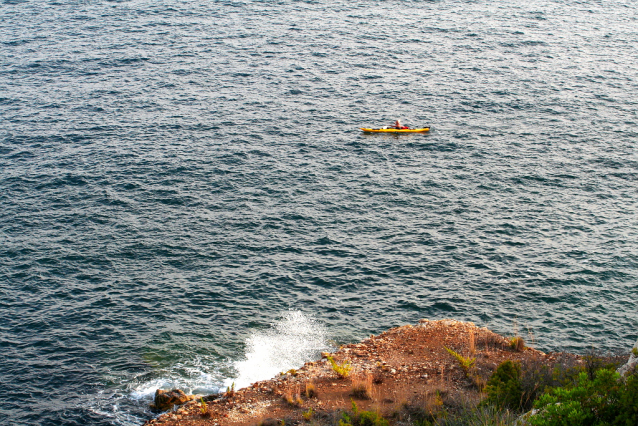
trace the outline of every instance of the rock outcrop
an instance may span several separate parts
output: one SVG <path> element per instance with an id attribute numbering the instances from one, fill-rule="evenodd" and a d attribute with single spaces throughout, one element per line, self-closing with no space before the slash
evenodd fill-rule
<path id="1" fill-rule="evenodd" d="M 446 348 L 475 360 L 472 373 L 485 381 L 496 367 L 505 360 L 534 360 L 540 364 L 553 365 L 556 356 L 528 348 L 517 350 L 511 347 L 508 339 L 471 323 L 452 320 L 431 321 L 424 319 L 417 324 L 394 328 L 355 343 L 342 346 L 333 353 L 324 353 L 321 359 L 306 363 L 303 367 L 285 372 L 271 379 L 254 383 L 248 387 L 205 398 L 206 406 L 195 399 L 185 403 L 176 410 L 147 421 L 145 425 L 178 426 L 253 426 L 257 424 L 303 424 L 306 420 L 303 413 L 315 413 L 320 417 L 350 409 L 352 399 L 356 397 L 359 410 L 373 410 L 387 417 L 406 406 L 423 407 L 431 403 L 436 394 L 457 400 L 478 400 L 480 395 L 476 385 Z M 328 355 L 339 366 L 348 365 L 352 370 L 347 377 L 340 375 L 329 360 Z"/>
<path id="2" fill-rule="evenodd" d="M 633 348 L 630 356 L 626 364 L 618 368 L 617 372 L 623 376 L 630 372 L 635 370 L 638 365 L 638 340 Z"/>
<path id="3" fill-rule="evenodd" d="M 157 389 L 155 394 L 154 403 L 150 405 L 152 409 L 158 411 L 164 411 L 172 409 L 176 405 L 181 405 L 195 398 L 193 395 L 186 395 L 183 391 L 179 389 L 175 389 L 168 391 Z"/>
<path id="4" fill-rule="evenodd" d="M 321 358 L 267 380 L 254 383 L 248 387 L 206 397 L 200 402 L 179 391 L 158 391 L 155 406 L 167 400 L 160 410 L 171 410 L 174 405 L 183 404 L 178 408 L 146 422 L 146 426 L 239 426 L 304 424 L 310 415 L 327 418 L 350 408 L 354 398 L 359 410 L 371 410 L 385 416 L 392 416 L 407 407 L 435 407 L 440 396 L 453 403 L 460 401 L 479 401 L 482 397 L 480 389 L 500 363 L 509 360 L 544 367 L 549 371 L 559 362 L 567 366 L 585 366 L 581 356 L 564 353 L 544 353 L 521 344 L 512 346 L 511 340 L 468 322 L 424 319 L 417 324 L 394 328 L 356 343 L 344 345 L 332 353 L 323 353 Z M 629 362 L 619 370 L 626 372 L 635 367 L 638 360 L 638 341 Z M 466 358 L 472 361 L 472 374 L 468 374 L 460 361 Z M 350 372 L 346 378 L 334 368 L 348 364 Z M 172 400 L 166 394 L 177 393 L 178 397 Z M 519 422 L 525 424 L 525 416 Z"/>

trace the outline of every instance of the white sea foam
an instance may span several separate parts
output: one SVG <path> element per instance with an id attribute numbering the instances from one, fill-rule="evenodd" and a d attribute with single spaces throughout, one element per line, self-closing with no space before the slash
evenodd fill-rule
<path id="1" fill-rule="evenodd" d="M 225 385 L 229 386 L 234 382 L 237 389 L 247 386 L 257 381 L 269 379 L 281 372 L 300 367 L 306 362 L 317 358 L 321 351 L 329 349 L 325 327 L 312 318 L 297 310 L 292 310 L 285 313 L 282 319 L 272 324 L 271 328 L 253 333 L 246 341 L 246 350 L 245 359 L 235 362 L 235 367 L 238 373 L 237 378 L 227 380 Z"/>
<path id="2" fill-rule="evenodd" d="M 120 426 L 133 426 L 141 424 L 150 414 L 149 406 L 157 389 L 180 389 L 188 394 L 205 395 L 217 393 L 221 390 L 222 384 L 228 376 L 228 371 L 233 369 L 226 363 L 221 364 L 217 358 L 209 357 L 196 357 L 186 361 L 177 363 L 168 368 L 155 371 L 152 378 L 143 375 L 136 377 L 129 377 L 111 378 L 119 384 L 119 389 L 114 389 L 108 392 L 103 391 L 86 402 L 85 407 L 92 412 L 111 419 L 114 424 Z"/>
<path id="3" fill-rule="evenodd" d="M 154 394 L 157 389 L 180 389 L 189 394 L 210 394 L 218 392 L 223 381 L 223 376 L 219 369 L 219 365 L 213 361 L 197 358 L 186 363 L 180 363 L 176 364 L 169 370 L 164 371 L 164 374 L 151 380 L 143 381 L 132 386 L 129 397 L 135 400 L 149 400 L 153 398 Z"/>
<path id="4" fill-rule="evenodd" d="M 136 377 L 111 378 L 120 382 L 120 390 L 102 393 L 85 404 L 90 411 L 111 419 L 113 423 L 119 426 L 133 426 L 141 423 L 150 412 L 148 408 L 157 389 L 180 389 L 189 394 L 213 394 L 224 390 L 234 383 L 237 389 L 247 386 L 256 381 L 272 378 L 281 372 L 300 367 L 305 362 L 317 358 L 322 350 L 330 350 L 325 327 L 309 316 L 299 311 L 293 310 L 282 313 L 282 318 L 271 325 L 268 329 L 256 331 L 246 340 L 246 350 L 243 359 L 220 362 L 218 358 L 199 356 L 153 372 L 151 378 L 146 374 Z M 233 369 L 236 373 L 233 379 Z"/>

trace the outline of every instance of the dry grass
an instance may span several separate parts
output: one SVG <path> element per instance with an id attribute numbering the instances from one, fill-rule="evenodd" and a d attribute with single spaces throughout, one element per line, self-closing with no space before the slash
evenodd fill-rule
<path id="1" fill-rule="evenodd" d="M 307 399 L 316 398 L 318 395 L 317 389 L 314 383 L 312 382 L 307 382 L 305 385 L 305 392 L 304 392 Z"/>
<path id="2" fill-rule="evenodd" d="M 510 346 L 514 351 L 521 352 L 525 349 L 525 343 L 523 338 L 519 336 L 515 336 L 510 339 Z"/>
<path id="3" fill-rule="evenodd" d="M 353 375 L 352 379 L 352 383 L 351 396 L 356 399 L 368 400 L 372 399 L 373 379 L 373 375 L 369 373 L 364 374 L 366 375 L 360 374 Z"/>
<path id="4" fill-rule="evenodd" d="M 377 384 L 382 384 L 384 381 L 384 376 L 382 372 L 377 370 L 373 375 L 373 383 L 379 385 Z"/>
<path id="5" fill-rule="evenodd" d="M 425 401 L 425 409 L 427 413 L 434 416 L 439 413 L 442 409 L 444 404 L 443 401 L 443 393 L 437 389 L 434 393 L 429 393 Z"/>
<path id="6" fill-rule="evenodd" d="M 469 348 L 470 356 L 474 356 L 476 352 L 476 343 L 475 334 L 474 332 L 470 332 L 469 335 L 469 342 L 468 346 Z"/>
<path id="7" fill-rule="evenodd" d="M 529 347 L 534 348 L 535 348 L 536 344 L 535 343 L 535 336 L 531 327 L 529 326 L 527 327 L 528 335 L 528 342 L 530 342 L 530 343 Z"/>
<path id="8" fill-rule="evenodd" d="M 395 409 L 392 416 L 396 420 L 395 424 L 398 426 L 405 425 L 410 425 L 427 424 L 435 420 L 442 412 L 444 408 L 446 395 L 448 394 L 447 390 L 443 390 L 437 387 L 427 387 L 416 394 L 412 394 L 406 398 L 407 395 L 403 395 Z"/>
<path id="9" fill-rule="evenodd" d="M 509 344 L 511 348 L 515 351 L 520 352 L 524 350 L 525 348 L 525 344 L 524 340 L 519 334 L 518 324 L 516 320 L 514 320 L 513 324 L 514 336 L 509 339 Z"/>
<path id="10" fill-rule="evenodd" d="M 501 336 L 491 332 L 490 331 L 479 333 L 479 335 L 476 339 L 476 345 L 483 348 L 484 351 L 489 352 L 495 350 L 501 350 L 505 345 L 505 339 Z"/>
<path id="11" fill-rule="evenodd" d="M 285 390 L 284 395 L 284 400 L 291 406 L 296 407 L 300 406 L 303 402 L 301 398 L 300 393 L 299 386 L 295 386 L 294 391 L 292 387 L 289 387 Z"/>

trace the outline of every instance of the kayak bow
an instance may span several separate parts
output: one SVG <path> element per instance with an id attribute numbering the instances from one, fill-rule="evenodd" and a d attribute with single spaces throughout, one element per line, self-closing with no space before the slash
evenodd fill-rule
<path id="1" fill-rule="evenodd" d="M 425 128 L 411 129 L 394 129 L 392 128 L 382 129 L 360 128 L 363 132 L 368 133 L 422 133 L 430 131 L 430 126 Z"/>

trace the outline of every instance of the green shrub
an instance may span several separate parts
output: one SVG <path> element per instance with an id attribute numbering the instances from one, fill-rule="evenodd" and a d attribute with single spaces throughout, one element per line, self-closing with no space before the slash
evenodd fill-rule
<path id="1" fill-rule="evenodd" d="M 453 350 L 447 347 L 443 348 L 449 353 L 457 360 L 463 371 L 465 375 L 479 391 L 483 391 L 485 384 L 485 378 L 480 375 L 475 367 L 476 358 L 470 357 L 465 357 Z"/>
<path id="2" fill-rule="evenodd" d="M 534 426 L 590 426 L 607 425 L 634 426 L 638 424 L 638 375 L 630 375 L 625 381 L 613 369 L 601 369 L 596 372 L 592 381 L 586 371 L 582 371 L 578 376 L 575 383 L 562 387 L 555 388 L 540 398 L 534 405 L 540 411 L 529 418 L 529 423 Z"/>
<path id="3" fill-rule="evenodd" d="M 582 367 L 576 365 L 576 358 L 560 357 L 555 361 L 554 365 L 547 365 L 546 361 L 541 357 L 531 357 L 521 361 L 521 409 L 523 411 L 530 411 L 533 407 L 533 403 L 545 392 L 547 388 L 560 386 L 574 381 L 576 376 L 582 371 Z"/>
<path id="4" fill-rule="evenodd" d="M 338 423 L 338 426 L 353 426 L 352 423 L 352 421 L 350 417 L 347 413 L 343 413 L 341 418 Z"/>
<path id="5" fill-rule="evenodd" d="M 350 413 L 346 412 L 342 413 L 342 417 L 339 421 L 338 426 L 389 426 L 389 422 L 378 413 L 373 411 L 359 411 L 357 404 L 352 399 L 352 412 Z"/>
<path id="6" fill-rule="evenodd" d="M 306 411 L 302 412 L 302 416 L 306 421 L 310 421 L 314 413 L 314 411 L 312 407 L 311 407 Z"/>
<path id="7" fill-rule="evenodd" d="M 508 426 L 517 425 L 516 420 L 518 416 L 512 411 L 505 409 L 499 409 L 493 406 L 481 406 L 477 407 L 465 407 L 462 411 L 449 414 L 438 419 L 433 423 L 430 424 L 433 426 Z"/>
<path id="8" fill-rule="evenodd" d="M 521 402 L 523 398 L 520 364 L 508 360 L 500 364 L 487 382 L 486 390 L 487 396 L 483 405 L 493 405 L 501 409 L 506 408 L 517 410 L 521 409 Z"/>
<path id="9" fill-rule="evenodd" d="M 595 380 L 595 373 L 599 370 L 604 369 L 615 370 L 622 364 L 624 364 L 624 359 L 626 359 L 626 355 L 618 353 L 603 353 L 602 351 L 595 349 L 590 349 L 583 358 L 585 363 L 584 368 L 591 380 Z"/>
<path id="10" fill-rule="evenodd" d="M 337 363 L 332 356 L 327 356 L 327 359 L 331 365 L 332 369 L 342 378 L 347 378 L 349 375 L 352 368 L 350 361 L 345 361 L 341 364 Z"/>
<path id="11" fill-rule="evenodd" d="M 372 411 L 364 411 L 360 413 L 357 422 L 358 426 L 389 426 L 389 422 L 384 418 L 376 412 Z"/>
<path id="12" fill-rule="evenodd" d="M 467 377 L 470 377 L 470 372 L 476 362 L 476 358 L 464 357 L 450 348 L 444 347 L 444 349 L 454 357 L 459 363 Z"/>
<path id="13" fill-rule="evenodd" d="M 227 388 L 225 395 L 228 397 L 232 397 L 235 393 L 235 382 L 233 382 L 231 386 Z"/>

